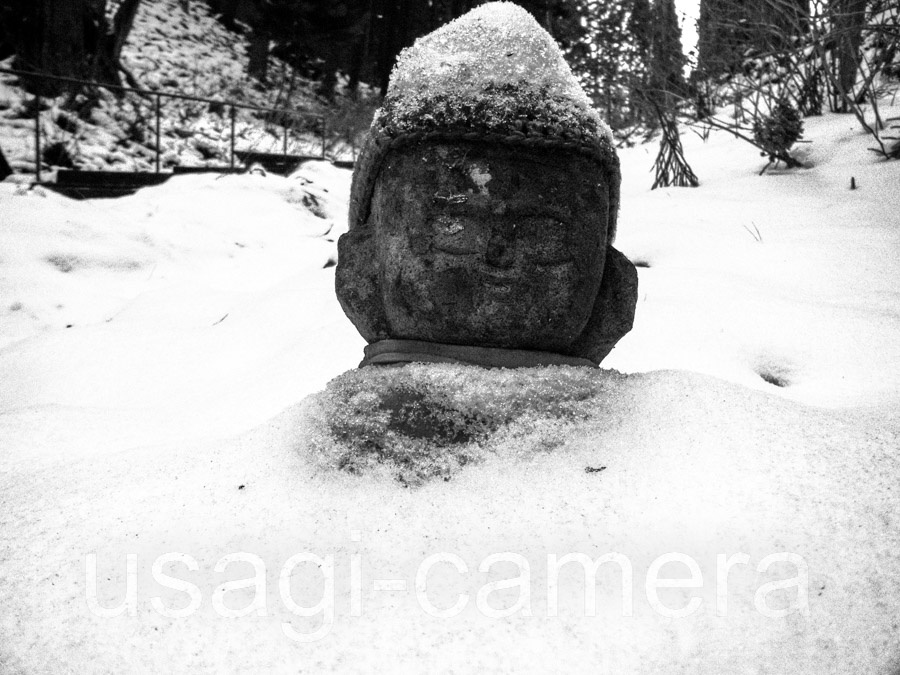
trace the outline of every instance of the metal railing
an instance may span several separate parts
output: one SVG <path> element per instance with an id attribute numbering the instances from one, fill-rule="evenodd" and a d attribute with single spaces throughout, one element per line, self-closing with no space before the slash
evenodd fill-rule
<path id="1" fill-rule="evenodd" d="M 112 91 L 128 92 L 153 100 L 155 144 L 155 173 L 161 173 L 161 111 L 163 99 L 174 99 L 198 102 L 228 108 L 230 120 L 229 167 L 233 170 L 235 163 L 236 112 L 239 108 L 296 119 L 315 119 L 320 130 L 321 144 L 321 158 L 325 159 L 327 141 L 325 117 L 321 115 L 302 113 L 285 109 L 272 108 L 226 100 L 215 99 L 159 90 L 143 89 L 97 82 L 75 78 L 19 70 L 0 67 L 0 73 L 10 74 L 22 78 L 31 78 L 100 88 Z M 41 126 L 40 122 L 41 104 L 43 98 L 56 98 L 33 93 L 35 129 L 35 163 L 36 181 L 41 182 Z M 282 153 L 288 159 L 288 144 L 289 126 L 283 124 Z"/>

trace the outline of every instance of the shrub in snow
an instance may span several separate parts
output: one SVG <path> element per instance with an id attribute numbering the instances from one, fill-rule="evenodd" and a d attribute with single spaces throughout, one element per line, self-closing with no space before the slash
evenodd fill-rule
<path id="1" fill-rule="evenodd" d="M 67 168 L 74 168 L 75 165 L 69 149 L 69 144 L 63 141 L 55 141 L 46 145 L 42 150 L 42 159 L 45 164 L 52 166 Z"/>
<path id="2" fill-rule="evenodd" d="M 799 112 L 785 101 L 779 101 L 770 115 L 758 119 L 754 122 L 753 131 L 754 139 L 758 145 L 768 156 L 771 164 L 781 160 L 789 166 L 799 166 L 799 162 L 790 155 L 790 148 L 802 137 L 803 125 Z"/>
<path id="3" fill-rule="evenodd" d="M 552 450 L 572 437 L 572 428 L 597 414 L 599 420 L 608 404 L 605 394 L 626 377 L 616 372 L 567 366 L 515 369 L 490 369 L 452 364 L 412 364 L 404 366 L 369 367 L 344 373 L 330 382 L 324 391 L 305 399 L 301 415 L 302 452 L 309 453 L 322 468 L 392 478 L 404 485 L 417 486 L 434 479 L 448 480 L 468 463 L 481 461 L 488 455 L 502 455 L 511 458 Z"/>

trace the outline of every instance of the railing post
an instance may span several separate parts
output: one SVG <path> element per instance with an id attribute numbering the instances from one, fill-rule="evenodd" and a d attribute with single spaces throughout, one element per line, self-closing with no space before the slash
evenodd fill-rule
<path id="1" fill-rule="evenodd" d="M 35 94 L 34 102 L 35 104 L 35 156 L 36 178 L 36 182 L 41 182 L 42 175 L 41 170 L 41 145 L 40 122 L 40 116 L 41 98 L 39 94 Z"/>
<path id="2" fill-rule="evenodd" d="M 235 139 L 236 113 L 235 106 L 232 104 L 230 108 L 230 167 L 233 171 L 235 164 Z"/>
<path id="3" fill-rule="evenodd" d="M 288 130 L 287 121 L 285 118 L 284 122 L 283 149 L 283 155 L 286 163 L 287 158 L 288 140 Z"/>
<path id="4" fill-rule="evenodd" d="M 160 134 L 161 122 L 160 124 L 161 110 L 161 95 L 157 92 L 155 99 L 155 132 L 156 137 L 155 144 L 155 149 L 156 153 L 155 160 L 155 169 L 156 173 L 160 173 L 160 151 L 161 147 Z"/>
<path id="5" fill-rule="evenodd" d="M 321 158 L 324 160 L 326 156 L 326 120 L 324 116 L 320 117 L 321 125 L 322 143 Z"/>

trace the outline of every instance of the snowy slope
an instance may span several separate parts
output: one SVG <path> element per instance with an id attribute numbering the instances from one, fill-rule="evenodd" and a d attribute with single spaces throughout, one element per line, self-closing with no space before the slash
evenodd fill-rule
<path id="1" fill-rule="evenodd" d="M 229 31 L 214 17 L 206 3 L 174 0 L 157 0 L 141 3 L 122 53 L 123 64 L 140 88 L 269 108 L 287 109 L 297 113 L 289 140 L 288 152 L 319 154 L 321 147 L 317 118 L 303 118 L 303 114 L 322 113 L 326 105 L 315 97 L 313 83 L 276 58 L 270 58 L 269 85 L 262 85 L 246 74 L 247 42 L 246 35 Z M 44 98 L 41 116 L 42 148 L 61 147 L 77 168 L 91 170 L 154 171 L 156 152 L 154 99 L 133 94 L 118 98 L 103 90 L 95 108 L 68 106 L 64 96 L 54 100 Z M 162 170 L 170 170 L 172 166 L 229 165 L 231 125 L 229 110 L 201 102 L 162 97 L 161 101 L 160 144 Z M 0 73 L 0 146 L 13 169 L 21 173 L 35 173 L 34 118 L 31 97 L 24 92 L 15 76 Z M 237 108 L 235 131 L 237 150 L 282 152 L 284 127 L 265 122 L 246 109 Z M 45 157 L 43 163 L 72 168 L 70 163 Z M 0 64 L 11 68 L 12 57 Z"/>
<path id="2" fill-rule="evenodd" d="M 110 406 L 122 412 L 122 436 L 135 444 L 210 430 L 221 434 L 260 422 L 326 382 L 332 373 L 324 363 L 313 367 L 322 373 L 312 382 L 301 356 L 319 338 L 319 328 L 345 322 L 339 307 L 332 302 L 330 272 L 322 268 L 336 257 L 334 240 L 345 225 L 349 171 L 313 161 L 291 179 L 274 176 L 179 176 L 162 185 L 119 200 L 74 201 L 38 188 L 31 191 L 1 183 L 0 274 L 0 341 L 6 386 L 0 392 L 1 407 L 53 406 L 58 411 L 48 418 L 63 426 L 69 425 L 70 406 L 86 406 L 90 411 Z M 141 422 L 144 407 L 157 408 L 168 422 L 161 427 Z M 288 368 L 264 362 L 272 353 L 281 353 Z M 244 385 L 230 392 L 225 383 L 245 380 Z M 269 377 L 254 383 L 260 371 L 273 368 Z M 362 339 L 349 335 L 343 339 L 358 347 Z M 30 439 L 22 436 L 14 444 L 31 446 Z M 344 359 L 347 367 L 355 364 L 355 354 Z"/>
<path id="3" fill-rule="evenodd" d="M 765 162 L 754 147 L 717 135 L 706 145 L 694 134 L 684 135 L 685 153 L 702 182 L 702 188 L 645 190 L 651 176 L 641 177 L 653 161 L 654 149 L 645 147 L 623 154 L 626 179 L 618 246 L 633 260 L 650 266 L 640 270 L 641 290 L 636 329 L 622 341 L 605 365 L 627 371 L 674 366 L 704 372 L 817 405 L 855 405 L 895 399 L 900 381 L 900 290 L 900 212 L 896 206 L 900 174 L 896 163 L 880 161 L 866 149 L 870 144 L 850 114 L 805 119 L 807 145 L 800 146 L 800 157 L 813 168 L 788 172 L 771 171 L 756 175 Z M 761 378 L 781 380 L 788 385 L 779 392 Z M 850 190 L 851 176 L 860 188 Z"/>
<path id="4" fill-rule="evenodd" d="M 413 489 L 371 466 L 356 476 L 337 469 L 320 453 L 323 428 L 338 412 L 318 390 L 357 364 L 363 343 L 334 301 L 331 258 L 345 212 L 349 173 L 315 163 L 297 177 L 180 177 L 122 200 L 77 202 L 0 183 L 0 664 L 1 672 L 399 672 L 812 673 L 896 673 L 900 665 L 900 544 L 898 476 L 900 367 L 900 304 L 894 287 L 900 247 L 900 164 L 876 162 L 849 116 L 807 120 L 809 169 L 756 176 L 762 162 L 754 150 L 718 133 L 707 143 L 684 136 L 701 188 L 648 191 L 653 147 L 622 152 L 624 179 L 619 248 L 643 263 L 637 324 L 604 365 L 619 370 L 495 373 L 445 366 L 419 369 L 466 401 L 505 401 L 533 388 L 533 395 L 500 435 L 471 450 L 474 461 Z M 548 555 L 620 556 L 597 573 L 596 616 L 586 616 L 584 575 L 576 561 L 563 568 L 552 590 Z M 646 589 L 648 579 L 694 578 L 691 587 Z M 355 376 L 363 396 L 376 391 L 377 373 L 363 374 Z M 134 604 L 127 602 L 128 555 L 135 564 Z M 631 614 L 621 589 L 623 568 L 630 569 Z M 438 617 L 465 596 L 469 598 L 459 615 Z M 334 615 L 316 604 L 333 596 Z M 332 555 L 334 590 L 326 586 Z"/>

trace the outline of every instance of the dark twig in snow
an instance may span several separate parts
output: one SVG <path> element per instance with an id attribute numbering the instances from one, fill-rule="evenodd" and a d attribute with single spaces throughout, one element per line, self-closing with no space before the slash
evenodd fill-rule
<path id="1" fill-rule="evenodd" d="M 752 230 L 745 224 L 742 223 L 742 227 L 759 243 L 763 243 L 763 239 L 760 231 L 754 222 L 750 221 L 753 228 Z"/>

